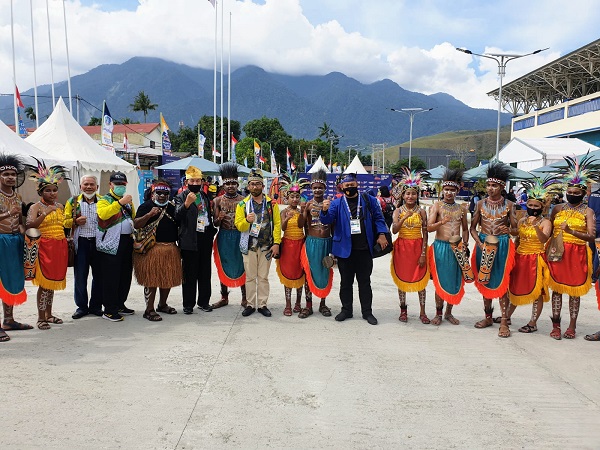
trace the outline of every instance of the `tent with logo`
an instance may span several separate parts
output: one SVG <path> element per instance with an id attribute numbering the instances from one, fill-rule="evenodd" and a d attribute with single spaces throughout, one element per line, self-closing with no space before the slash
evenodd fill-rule
<path id="1" fill-rule="evenodd" d="M 73 194 L 79 192 L 79 178 L 84 175 L 92 175 L 97 177 L 99 181 L 99 190 L 102 195 L 108 192 L 110 175 L 117 171 L 123 172 L 127 177 L 128 181 L 126 193 L 132 195 L 135 204 L 139 205 L 139 195 L 138 191 L 139 177 L 135 166 L 118 157 L 110 151 L 105 149 L 93 140 L 74 119 L 61 98 L 60 97 L 52 114 L 39 128 L 25 140 L 53 157 L 77 161 L 71 172 L 71 178 L 70 187 Z"/>

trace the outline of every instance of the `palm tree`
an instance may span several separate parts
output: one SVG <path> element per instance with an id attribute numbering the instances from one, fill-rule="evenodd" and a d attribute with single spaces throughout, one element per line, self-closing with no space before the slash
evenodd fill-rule
<path id="1" fill-rule="evenodd" d="M 141 111 L 144 115 L 144 122 L 146 123 L 147 119 L 147 115 L 149 110 L 155 110 L 159 104 L 153 104 L 149 98 L 144 92 L 145 91 L 140 91 L 134 99 L 134 103 L 129 105 L 133 112 L 137 112 Z"/>
<path id="2" fill-rule="evenodd" d="M 331 128 L 325 121 L 323 125 L 324 126 L 319 127 L 319 138 L 323 137 L 326 139 L 324 140 L 329 140 L 330 137 L 335 136 L 335 133 Z"/>
<path id="3" fill-rule="evenodd" d="M 30 120 L 35 121 L 36 119 L 36 115 L 34 110 L 33 107 L 29 106 L 30 107 L 25 108 L 24 112 L 25 112 L 26 117 Z"/>

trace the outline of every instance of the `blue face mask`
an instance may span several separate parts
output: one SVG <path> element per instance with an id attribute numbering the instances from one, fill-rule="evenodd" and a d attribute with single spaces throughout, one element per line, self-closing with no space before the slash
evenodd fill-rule
<path id="1" fill-rule="evenodd" d="M 167 200 L 163 202 L 159 202 L 158 199 L 154 199 L 153 202 L 158 206 L 162 207 L 168 204 L 169 200 Z"/>
<path id="2" fill-rule="evenodd" d="M 113 191 L 117 196 L 122 197 L 124 196 L 126 190 L 126 186 L 120 185 L 116 185 L 115 187 L 114 185 Z"/>

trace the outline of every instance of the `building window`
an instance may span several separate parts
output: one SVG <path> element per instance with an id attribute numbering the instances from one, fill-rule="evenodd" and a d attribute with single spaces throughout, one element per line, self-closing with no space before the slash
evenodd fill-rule
<path id="1" fill-rule="evenodd" d="M 513 124 L 513 131 L 517 131 L 528 128 L 533 127 L 535 124 L 535 117 L 530 117 L 521 120 L 515 121 Z"/>
<path id="2" fill-rule="evenodd" d="M 587 101 L 581 102 L 571 106 L 569 106 L 568 111 L 568 117 L 572 117 L 580 115 L 591 112 L 600 110 L 600 98 L 596 98 Z"/>
<path id="3" fill-rule="evenodd" d="M 564 119 L 564 108 L 560 108 L 538 115 L 537 124 L 541 125 L 555 121 Z"/>

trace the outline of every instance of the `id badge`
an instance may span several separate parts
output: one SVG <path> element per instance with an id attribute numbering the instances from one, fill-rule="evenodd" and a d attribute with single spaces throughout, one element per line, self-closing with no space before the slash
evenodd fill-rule
<path id="1" fill-rule="evenodd" d="M 359 234 L 361 233 L 360 220 L 361 219 L 352 219 L 350 220 L 351 234 Z"/>
<path id="2" fill-rule="evenodd" d="M 196 231 L 199 232 L 204 232 L 207 222 L 207 217 L 205 216 L 198 216 L 197 223 L 197 227 Z"/>
<path id="3" fill-rule="evenodd" d="M 253 223 L 252 223 L 249 234 L 253 237 L 258 237 L 261 229 L 261 224 L 255 222 Z"/>

